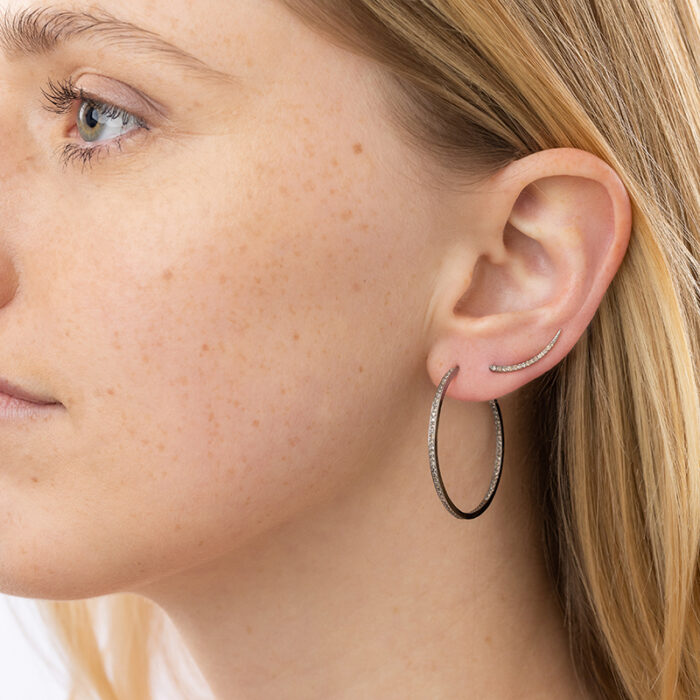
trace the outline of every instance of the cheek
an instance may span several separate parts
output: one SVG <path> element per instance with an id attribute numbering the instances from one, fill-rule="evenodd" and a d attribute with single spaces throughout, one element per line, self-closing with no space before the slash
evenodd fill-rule
<path id="1" fill-rule="evenodd" d="M 120 231 L 83 250 L 76 267 L 65 273 L 64 304 L 56 304 L 57 323 L 70 329 L 60 367 L 70 387 L 67 420 L 52 428 L 51 443 L 33 451 L 32 468 L 23 460 L 0 503 L 5 517 L 0 534 L 2 591 L 30 597 L 78 598 L 124 590 L 220 555 L 335 492 L 367 466 L 364 456 L 380 446 L 387 401 L 396 401 L 399 389 L 391 378 L 405 376 L 422 319 L 413 263 L 425 248 L 428 223 L 402 202 L 416 200 L 414 192 L 394 193 L 361 165 L 345 169 L 333 154 L 317 154 L 314 161 L 257 162 L 251 150 L 248 169 L 233 177 L 194 176 L 185 191 L 160 190 L 138 211 L 121 220 Z M 79 304 L 67 287 L 81 278 L 94 294 Z M 248 183 L 235 195 L 230 195 L 233 181 Z"/>

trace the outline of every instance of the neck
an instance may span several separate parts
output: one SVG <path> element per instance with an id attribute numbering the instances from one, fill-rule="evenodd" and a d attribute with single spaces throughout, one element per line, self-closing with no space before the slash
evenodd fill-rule
<path id="1" fill-rule="evenodd" d="M 475 520 L 458 520 L 447 512 L 434 491 L 427 458 L 427 416 L 432 396 L 427 396 L 415 420 L 407 420 L 403 438 L 338 492 L 251 540 L 227 556 L 159 581 L 137 591 L 158 603 L 170 617 L 218 700 L 326 697 L 342 698 L 469 697 L 509 698 L 518 697 L 585 698 L 575 679 L 562 618 L 542 558 L 537 517 L 524 496 L 530 469 L 519 457 L 521 434 L 514 405 L 500 400 L 504 422 L 505 456 L 500 486 L 490 507 Z M 472 509 L 484 496 L 492 473 L 496 434 L 488 405 L 451 402 L 441 417 L 439 458 L 445 486 L 453 501 L 464 510 Z"/>

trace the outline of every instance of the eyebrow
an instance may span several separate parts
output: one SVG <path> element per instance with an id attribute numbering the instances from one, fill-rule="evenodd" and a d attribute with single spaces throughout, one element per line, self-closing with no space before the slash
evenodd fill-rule
<path id="1" fill-rule="evenodd" d="M 120 50 L 141 54 L 151 58 L 156 57 L 179 68 L 191 71 L 202 80 L 229 83 L 238 81 L 237 77 L 215 69 L 183 49 L 171 43 L 156 33 L 116 17 L 103 8 L 92 6 L 90 12 L 40 7 L 30 8 L 14 12 L 7 8 L 0 16 L 0 49 L 9 60 L 21 57 L 47 55 L 56 51 L 62 44 L 82 37 L 102 42 L 107 46 L 115 46 Z"/>

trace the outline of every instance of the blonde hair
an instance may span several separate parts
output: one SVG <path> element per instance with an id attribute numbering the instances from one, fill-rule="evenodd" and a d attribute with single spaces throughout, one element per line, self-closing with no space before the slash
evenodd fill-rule
<path id="1" fill-rule="evenodd" d="M 698 267 L 700 240 L 700 92 L 699 88 L 700 16 L 695 0 L 479 0 L 283 0 L 301 19 L 339 45 L 365 54 L 387 68 L 386 106 L 412 145 L 466 180 L 489 175 L 514 160 L 543 149 L 571 146 L 591 152 L 612 166 L 626 186 L 633 207 L 633 229 L 627 253 L 594 318 L 571 352 L 559 364 L 524 388 L 533 416 L 533 449 L 542 449 L 541 468 L 532 493 L 542 510 L 543 538 L 549 569 L 561 602 L 577 671 L 593 692 L 603 698 L 690 700 L 700 699 L 700 410 L 698 366 L 700 331 Z M 71 663 L 74 700 L 80 688 L 93 688 L 102 700 L 149 700 L 150 657 L 161 645 L 163 611 L 132 593 L 108 596 L 108 641 L 101 649 L 95 632 L 97 601 L 36 601 Z"/>

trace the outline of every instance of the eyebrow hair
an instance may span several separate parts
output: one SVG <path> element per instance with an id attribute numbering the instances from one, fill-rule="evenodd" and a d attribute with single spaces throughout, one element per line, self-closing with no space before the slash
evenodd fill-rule
<path id="1" fill-rule="evenodd" d="M 238 81 L 237 77 L 215 69 L 183 49 L 171 43 L 156 33 L 116 17 L 103 8 L 92 6 L 90 12 L 41 7 L 29 8 L 14 13 L 7 7 L 0 17 L 0 50 L 10 59 L 27 56 L 38 56 L 50 54 L 58 49 L 62 43 L 84 37 L 129 51 L 146 55 L 151 58 L 155 56 L 180 68 L 191 71 L 202 80 L 229 83 Z"/>

